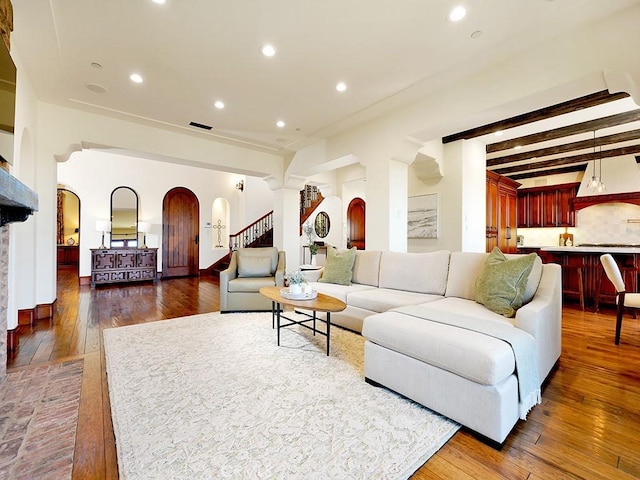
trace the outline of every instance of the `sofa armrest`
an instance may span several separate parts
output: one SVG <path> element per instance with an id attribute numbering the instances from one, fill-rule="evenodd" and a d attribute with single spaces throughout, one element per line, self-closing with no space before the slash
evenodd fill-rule
<path id="1" fill-rule="evenodd" d="M 229 265 L 227 269 L 220 272 L 219 279 L 220 277 L 220 283 L 219 287 L 221 292 L 228 292 L 229 282 L 237 277 L 237 253 L 235 250 L 232 254 Z"/>
<path id="2" fill-rule="evenodd" d="M 544 380 L 561 354 L 562 300 L 562 278 L 560 265 L 554 264 L 544 264 L 541 279 L 537 290 L 532 300 L 517 311 L 514 325 L 519 328 L 531 334 L 535 339 L 537 347 L 540 381 Z"/>
<path id="3" fill-rule="evenodd" d="M 286 252 L 282 251 L 278 251 L 278 263 L 275 274 L 275 286 L 284 286 L 284 280 L 286 268 Z"/>
<path id="4" fill-rule="evenodd" d="M 303 272 L 306 279 L 308 283 L 315 282 L 319 281 L 318 280 L 322 275 L 322 273 L 324 269 L 324 267 L 322 267 L 322 268 L 314 270 L 306 270 Z"/>

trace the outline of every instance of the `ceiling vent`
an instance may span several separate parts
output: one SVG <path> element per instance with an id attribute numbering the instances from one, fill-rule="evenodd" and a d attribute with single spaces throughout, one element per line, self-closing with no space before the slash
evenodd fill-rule
<path id="1" fill-rule="evenodd" d="M 212 130 L 212 126 L 210 126 L 192 121 L 189 125 L 195 127 L 209 131 Z"/>

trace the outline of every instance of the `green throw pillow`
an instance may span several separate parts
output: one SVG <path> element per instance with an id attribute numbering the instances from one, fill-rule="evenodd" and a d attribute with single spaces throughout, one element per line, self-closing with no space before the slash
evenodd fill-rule
<path id="1" fill-rule="evenodd" d="M 317 281 L 325 283 L 331 283 L 343 285 L 351 285 L 352 276 L 356 253 L 356 248 L 354 247 L 349 250 L 339 252 L 335 247 L 328 247 L 326 262 L 321 278 Z"/>
<path id="2" fill-rule="evenodd" d="M 522 306 L 524 293 L 529 275 L 533 267 L 536 257 L 534 253 L 511 259 L 507 259 L 499 248 L 495 247 L 485 261 L 482 271 L 476 281 L 476 301 L 494 312 L 507 317 L 514 317 L 517 310 Z"/>

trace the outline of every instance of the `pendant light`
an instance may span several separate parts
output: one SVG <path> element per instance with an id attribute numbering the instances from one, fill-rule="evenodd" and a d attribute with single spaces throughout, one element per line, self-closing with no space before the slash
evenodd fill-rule
<path id="1" fill-rule="evenodd" d="M 598 181 L 597 192 L 604 192 L 606 191 L 606 187 L 602 179 L 602 146 L 600 146 L 599 155 L 599 174 Z"/>
<path id="2" fill-rule="evenodd" d="M 600 183 L 600 179 L 596 176 L 596 161 L 595 157 L 596 151 L 596 133 L 594 129 L 593 136 L 593 151 L 594 155 L 593 166 L 593 173 L 590 181 L 588 185 L 588 188 L 595 190 L 599 187 Z"/>

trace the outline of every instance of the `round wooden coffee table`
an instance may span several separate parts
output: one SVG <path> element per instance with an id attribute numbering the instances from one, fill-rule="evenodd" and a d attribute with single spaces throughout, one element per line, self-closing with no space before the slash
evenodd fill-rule
<path id="1" fill-rule="evenodd" d="M 272 300 L 272 326 L 277 327 L 277 345 L 280 346 L 280 329 L 294 325 L 300 325 L 313 331 L 314 335 L 319 334 L 327 337 L 326 354 L 329 355 L 330 347 L 330 316 L 332 312 L 338 312 L 346 309 L 346 304 L 340 300 L 334 297 L 320 293 L 318 293 L 316 298 L 305 300 L 296 300 L 285 298 L 280 294 L 283 287 L 273 286 L 275 287 L 263 287 L 259 290 L 261 294 Z M 289 305 L 296 309 L 308 310 L 312 311 L 312 315 L 305 314 L 308 318 L 301 320 L 293 319 L 282 314 L 282 309 L 283 305 Z M 316 320 L 326 324 L 326 332 L 321 331 L 316 329 Z M 317 312 L 326 312 L 326 319 L 317 318 Z M 287 320 L 289 323 L 282 324 L 281 319 Z M 312 321 L 312 327 L 306 324 Z"/>

